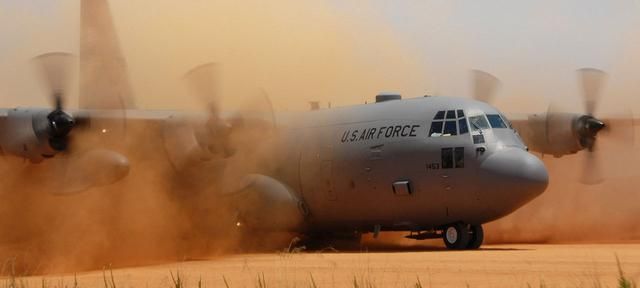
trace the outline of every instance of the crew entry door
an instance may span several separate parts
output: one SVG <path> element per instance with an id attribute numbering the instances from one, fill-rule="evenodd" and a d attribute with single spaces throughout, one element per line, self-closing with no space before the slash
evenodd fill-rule
<path id="1" fill-rule="evenodd" d="M 311 131 L 306 135 L 301 155 L 300 164 L 300 175 L 303 193 L 307 199 L 315 199 L 311 202 L 320 203 L 328 201 L 334 201 L 338 198 L 335 190 L 333 178 L 333 147 L 331 143 L 331 139 L 327 130 L 322 131 Z"/>
<path id="2" fill-rule="evenodd" d="M 323 160 L 321 165 L 321 169 L 320 178 L 322 179 L 321 188 L 326 194 L 327 200 L 332 201 L 337 200 L 337 196 L 334 189 L 333 184 L 332 170 L 333 166 L 333 160 Z"/>

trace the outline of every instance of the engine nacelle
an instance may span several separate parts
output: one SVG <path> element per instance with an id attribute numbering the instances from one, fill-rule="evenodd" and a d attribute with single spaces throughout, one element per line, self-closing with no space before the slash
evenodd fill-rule
<path id="1" fill-rule="evenodd" d="M 518 129 L 521 135 L 531 150 L 540 153 L 553 155 L 559 157 L 565 155 L 577 153 L 585 148 L 581 143 L 581 138 L 578 132 L 578 121 L 582 115 L 570 113 L 546 113 L 529 116 L 528 121 L 527 129 Z"/>
<path id="2" fill-rule="evenodd" d="M 114 151 L 102 149 L 92 149 L 81 154 L 75 157 L 53 160 L 59 162 L 59 172 L 56 176 L 57 185 L 53 185 L 54 187 L 53 194 L 69 194 L 82 192 L 91 188 L 106 186 L 117 182 L 128 176 L 130 169 L 130 165 L 128 159 L 124 156 Z"/>
<path id="3" fill-rule="evenodd" d="M 271 231 L 296 231 L 300 229 L 303 224 L 308 212 L 305 207 L 304 203 L 285 185 L 277 180 L 267 176 L 255 174 L 246 175 L 239 190 L 235 192 L 231 195 L 234 199 L 235 206 L 238 212 L 238 225 L 248 226 L 251 229 Z"/>
<path id="4" fill-rule="evenodd" d="M 51 147 L 47 132 L 49 127 L 49 121 L 47 117 L 51 111 L 44 109 L 24 109 L 19 108 L 8 110 L 5 120 L 0 123 L 0 146 L 5 154 L 11 155 L 28 159 L 32 162 L 37 163 L 42 161 L 43 159 L 52 157 L 58 152 Z"/>

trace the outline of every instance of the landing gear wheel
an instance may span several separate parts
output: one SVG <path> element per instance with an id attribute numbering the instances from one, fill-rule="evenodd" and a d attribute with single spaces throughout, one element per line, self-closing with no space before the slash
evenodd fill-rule
<path id="1" fill-rule="evenodd" d="M 467 247 L 467 249 L 478 249 L 482 245 L 484 237 L 483 227 L 480 225 L 470 225 L 470 233 L 471 233 L 470 237 L 470 241 Z"/>
<path id="2" fill-rule="evenodd" d="M 456 223 L 448 226 L 444 228 L 443 235 L 443 239 L 445 244 L 448 249 L 459 250 L 466 249 L 470 242 L 471 236 L 468 225 L 460 223 Z"/>

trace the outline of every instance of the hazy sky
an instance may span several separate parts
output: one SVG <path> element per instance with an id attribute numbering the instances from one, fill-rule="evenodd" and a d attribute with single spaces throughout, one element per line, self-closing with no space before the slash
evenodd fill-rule
<path id="1" fill-rule="evenodd" d="M 628 0 L 610 1 L 585 0 L 555 1 L 509 1 L 505 0 L 467 1 L 388 0 L 348 1 L 335 0 L 323 1 L 239 1 L 168 0 L 146 1 L 138 0 L 110 0 L 125 55 L 128 61 L 137 101 L 141 108 L 188 109 L 198 105 L 186 96 L 179 77 L 191 67 L 210 60 L 223 63 L 229 79 L 226 88 L 232 91 L 241 86 L 262 86 L 270 93 L 278 109 L 305 107 L 307 100 L 322 99 L 341 105 L 360 103 L 372 99 L 376 92 L 384 90 L 400 91 L 406 96 L 418 96 L 427 93 L 460 96 L 469 96 L 469 69 L 475 68 L 489 71 L 499 77 L 504 84 L 496 104 L 517 111 L 544 111 L 549 98 L 574 104 L 578 93 L 574 70 L 586 66 L 600 68 L 611 73 L 606 102 L 619 103 L 619 99 L 635 100 L 639 91 L 640 75 L 635 71 L 640 65 L 639 51 L 640 9 L 637 1 Z M 78 40 L 79 0 L 0 0 L 0 105 L 5 106 L 46 104 L 46 98 L 38 87 L 28 60 L 37 54 L 55 50 L 77 52 Z"/>

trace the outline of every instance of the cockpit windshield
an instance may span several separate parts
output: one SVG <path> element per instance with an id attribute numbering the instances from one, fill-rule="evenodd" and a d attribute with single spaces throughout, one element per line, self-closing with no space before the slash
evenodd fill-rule
<path id="1" fill-rule="evenodd" d="M 463 135 L 469 133 L 467 122 L 463 109 L 453 109 L 451 110 L 446 110 L 438 111 L 435 115 L 433 120 L 431 126 L 429 133 L 429 137 L 435 137 L 450 136 Z"/>
<path id="2" fill-rule="evenodd" d="M 496 129 L 507 128 L 508 128 L 508 126 L 505 122 L 500 115 L 496 114 L 487 114 L 487 117 L 492 128 Z"/>
<path id="3" fill-rule="evenodd" d="M 469 122 L 472 129 L 472 131 L 485 130 L 490 129 L 490 126 L 487 120 L 484 115 L 479 115 L 477 116 L 473 116 L 469 117 Z"/>

